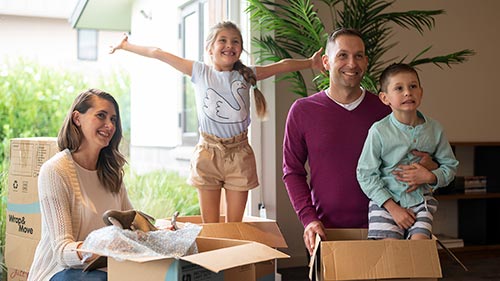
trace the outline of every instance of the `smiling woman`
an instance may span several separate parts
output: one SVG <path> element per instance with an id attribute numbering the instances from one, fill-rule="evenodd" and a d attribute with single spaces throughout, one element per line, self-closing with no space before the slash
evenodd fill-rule
<path id="1" fill-rule="evenodd" d="M 105 226 L 101 216 L 109 209 L 124 210 L 132 209 L 123 181 L 125 159 L 118 149 L 122 136 L 122 129 L 118 103 L 110 94 L 97 89 L 91 89 L 78 95 L 69 110 L 58 136 L 58 146 L 61 151 L 44 163 L 40 169 L 38 186 L 42 225 L 41 239 L 36 250 L 34 260 L 30 269 L 29 280 L 76 280 L 85 273 L 86 278 L 93 276 L 98 280 L 107 280 L 107 272 L 98 270 L 84 273 L 81 268 L 96 259 L 96 255 L 85 259 L 76 251 L 91 231 Z"/>

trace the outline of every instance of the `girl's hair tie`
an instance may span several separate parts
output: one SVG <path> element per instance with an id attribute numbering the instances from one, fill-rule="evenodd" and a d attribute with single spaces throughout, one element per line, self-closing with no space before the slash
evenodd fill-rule
<path id="1" fill-rule="evenodd" d="M 257 85 L 253 85 L 250 87 L 254 90 L 258 89 L 258 86 Z"/>

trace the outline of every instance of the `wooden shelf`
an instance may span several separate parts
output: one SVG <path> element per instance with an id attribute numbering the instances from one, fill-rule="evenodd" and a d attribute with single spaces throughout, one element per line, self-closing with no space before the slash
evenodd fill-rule
<path id="1" fill-rule="evenodd" d="M 434 197 L 438 200 L 449 200 L 470 199 L 483 199 L 496 198 L 500 198 L 500 193 L 484 192 L 486 193 L 466 193 L 468 194 L 463 193 L 449 194 L 434 195 Z"/>
<path id="2" fill-rule="evenodd" d="M 455 146 L 500 146 L 500 142 L 450 142 L 450 145 Z"/>

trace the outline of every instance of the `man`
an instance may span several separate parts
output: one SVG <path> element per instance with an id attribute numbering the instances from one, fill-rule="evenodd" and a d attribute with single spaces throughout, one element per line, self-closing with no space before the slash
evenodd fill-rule
<path id="1" fill-rule="evenodd" d="M 368 59 L 365 53 L 365 46 L 361 35 L 357 30 L 343 28 L 332 33 L 327 42 L 326 53 L 323 57 L 323 66 L 329 71 L 330 87 L 311 96 L 297 100 L 292 106 L 287 118 L 283 149 L 283 178 L 292 204 L 300 220 L 305 228 L 303 237 L 307 250 L 312 253 L 317 233 L 322 239 L 326 239 L 325 228 L 368 228 L 368 199 L 361 189 L 356 178 L 356 167 L 368 130 L 372 124 L 390 113 L 390 108 L 384 105 L 377 96 L 361 88 L 360 84 L 368 65 Z M 414 152 L 423 159 L 419 162 L 432 163 L 429 156 L 423 153 Z M 305 166 L 307 160 L 310 170 L 310 184 L 307 180 L 308 174 Z M 405 171 L 411 168 L 405 166 Z"/>

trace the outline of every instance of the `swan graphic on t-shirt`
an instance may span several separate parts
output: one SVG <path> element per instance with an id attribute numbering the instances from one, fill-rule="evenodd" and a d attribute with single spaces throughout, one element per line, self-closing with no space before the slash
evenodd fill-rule
<path id="1" fill-rule="evenodd" d="M 204 100 L 203 111 L 208 118 L 218 123 L 240 123 L 244 121 L 248 118 L 248 111 L 245 103 L 239 91 L 247 88 L 246 84 L 239 80 L 234 80 L 231 85 L 231 95 L 236 104 L 234 105 L 214 89 L 208 87 Z"/>

